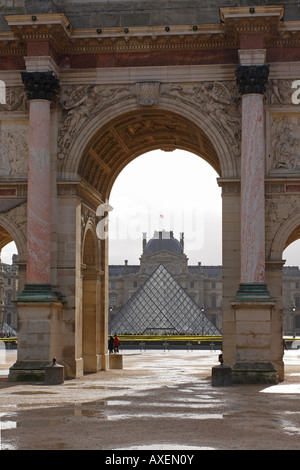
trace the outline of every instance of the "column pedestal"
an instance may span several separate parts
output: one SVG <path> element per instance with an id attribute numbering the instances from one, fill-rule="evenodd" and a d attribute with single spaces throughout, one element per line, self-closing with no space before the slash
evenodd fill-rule
<path id="1" fill-rule="evenodd" d="M 32 301 L 28 300 L 27 302 L 18 301 L 18 312 L 19 316 L 18 329 L 18 357 L 16 363 L 9 369 L 8 381 L 44 381 L 45 377 L 45 367 L 52 361 L 53 357 L 62 357 L 62 326 L 63 306 L 61 302 L 45 301 Z"/>
<path id="2" fill-rule="evenodd" d="M 231 304 L 234 310 L 236 330 L 236 362 L 232 368 L 232 379 L 233 383 L 270 383 L 274 384 L 278 383 L 278 373 L 271 361 L 271 330 L 272 312 L 275 302 L 254 300 L 235 301 Z"/>

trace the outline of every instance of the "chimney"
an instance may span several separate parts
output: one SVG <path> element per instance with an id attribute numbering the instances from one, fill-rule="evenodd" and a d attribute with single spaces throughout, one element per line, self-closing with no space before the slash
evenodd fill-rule
<path id="1" fill-rule="evenodd" d="M 143 235 L 143 252 L 145 249 L 147 241 L 146 236 L 147 238 L 147 233 L 144 232 Z"/>
<path id="2" fill-rule="evenodd" d="M 181 232 L 180 235 L 180 242 L 182 246 L 183 251 L 184 249 L 184 232 Z"/>

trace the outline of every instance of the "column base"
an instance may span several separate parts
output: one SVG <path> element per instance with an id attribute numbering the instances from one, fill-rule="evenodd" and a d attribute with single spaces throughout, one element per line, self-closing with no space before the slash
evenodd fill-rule
<path id="1" fill-rule="evenodd" d="M 232 374 L 232 382 L 238 384 L 278 384 L 278 374 L 276 369 L 272 363 L 268 362 L 241 362 L 233 365 L 231 372 Z"/>
<path id="2" fill-rule="evenodd" d="M 36 301 L 38 302 L 45 301 L 47 302 L 52 301 L 56 302 L 58 301 L 63 302 L 63 297 L 61 293 L 53 289 L 50 284 L 34 283 L 26 283 L 23 291 L 19 293 L 18 298 L 18 302 L 32 302 Z"/>
<path id="3" fill-rule="evenodd" d="M 9 369 L 8 382 L 44 382 L 45 378 L 45 368 L 49 365 L 49 361 L 47 362 L 33 361 L 18 361 Z"/>
<path id="4" fill-rule="evenodd" d="M 111 354 L 109 357 L 109 368 L 112 369 L 123 369 L 123 355 L 121 354 L 115 353 L 117 354 Z"/>
<path id="5" fill-rule="evenodd" d="M 236 294 L 236 299 L 239 300 L 249 300 L 270 301 L 270 296 L 265 283 L 241 283 L 239 287 L 239 289 Z"/>

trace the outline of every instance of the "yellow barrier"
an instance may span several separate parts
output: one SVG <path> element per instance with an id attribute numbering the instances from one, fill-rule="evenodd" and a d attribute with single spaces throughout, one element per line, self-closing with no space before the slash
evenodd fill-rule
<path id="1" fill-rule="evenodd" d="M 157 342 L 162 341 L 175 342 L 186 342 L 195 341 L 199 342 L 204 341 L 215 341 L 217 342 L 222 341 L 222 336 L 217 336 L 183 335 L 118 335 L 120 341 L 126 342 L 127 341 L 153 341 Z"/>
<path id="2" fill-rule="evenodd" d="M 17 337 L 3 337 L 1 338 L 0 336 L 0 341 L 6 342 L 10 342 L 12 341 L 17 342 Z"/>

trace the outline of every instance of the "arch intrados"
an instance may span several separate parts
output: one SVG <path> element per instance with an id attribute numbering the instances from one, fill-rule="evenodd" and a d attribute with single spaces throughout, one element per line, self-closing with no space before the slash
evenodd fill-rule
<path id="1" fill-rule="evenodd" d="M 300 239 L 300 223 L 290 234 L 287 239 L 284 248 L 284 250 L 290 245 L 294 242 Z"/>
<path id="2" fill-rule="evenodd" d="M 300 238 L 300 212 L 296 212 L 296 213 L 284 222 L 278 230 L 273 240 L 270 252 L 270 259 L 275 260 L 282 259 L 282 254 L 285 249 L 292 243 Z"/>
<path id="3" fill-rule="evenodd" d="M 200 127 L 191 121 L 171 111 L 148 110 L 136 111 L 125 114 L 104 125 L 89 143 L 83 154 L 79 168 L 80 176 L 99 191 L 104 197 L 108 197 L 113 184 L 123 168 L 135 158 L 147 152 L 158 149 L 167 150 L 181 149 L 195 154 L 201 157 L 211 165 L 220 176 L 222 171 L 217 153 L 211 141 Z"/>
<path id="4" fill-rule="evenodd" d="M 100 113 L 88 122 L 73 142 L 72 146 L 62 168 L 62 178 L 69 179 L 80 174 L 80 168 L 95 144 L 103 134 L 103 132 L 111 126 L 121 122 L 130 115 L 142 116 L 145 112 L 161 113 L 161 115 L 170 116 L 177 119 L 178 124 L 181 123 L 196 128 L 200 135 L 209 142 L 214 155 L 213 158 L 208 159 L 199 149 L 191 146 L 192 139 L 187 139 L 184 143 L 177 140 L 175 148 L 192 152 L 209 162 L 220 176 L 236 176 L 236 167 L 234 155 L 232 153 L 215 123 L 211 120 L 209 115 L 203 114 L 199 108 L 195 109 L 179 101 L 175 103 L 168 98 L 162 97 L 160 101 L 160 105 L 153 108 L 142 108 L 136 104 L 136 100 L 130 99 L 123 103 L 114 104 L 104 112 Z M 110 182 L 106 184 L 106 194 L 104 194 L 104 199 L 108 195 L 115 180 L 120 172 L 130 161 L 146 152 L 159 149 L 169 144 L 166 140 L 158 142 L 151 142 L 148 138 L 148 142 L 135 142 L 135 146 L 122 162 L 118 162 L 111 171 Z M 98 176 L 94 173 L 95 178 Z"/>
<path id="5" fill-rule="evenodd" d="M 27 256 L 26 255 L 26 239 L 24 235 L 20 231 L 16 224 L 7 216 L 4 214 L 0 214 L 0 252 L 8 243 L 13 242 L 15 243 L 17 248 L 19 260 L 25 261 Z"/>

